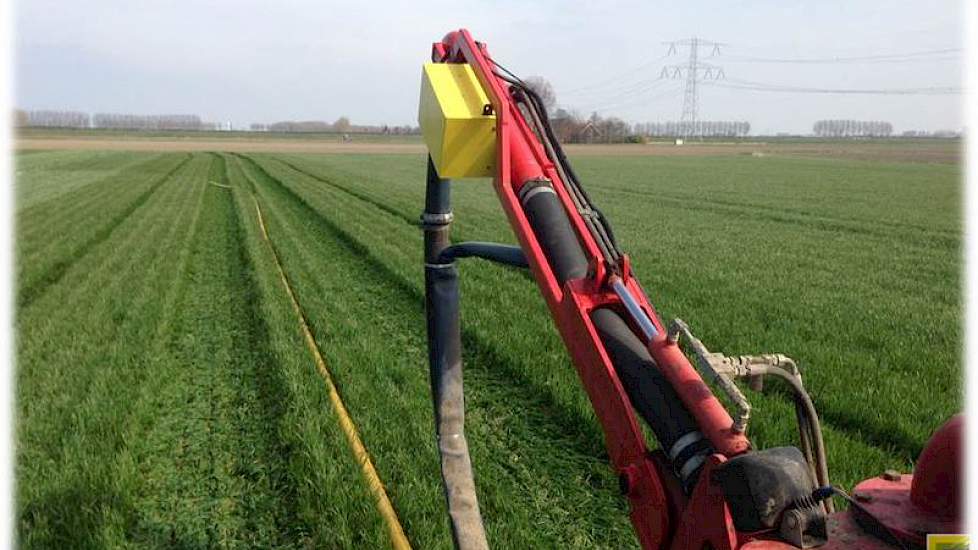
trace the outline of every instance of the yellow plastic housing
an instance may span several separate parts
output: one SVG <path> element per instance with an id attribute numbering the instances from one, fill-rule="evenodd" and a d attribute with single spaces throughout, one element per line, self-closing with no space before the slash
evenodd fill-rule
<path id="1" fill-rule="evenodd" d="M 451 63 L 427 63 L 423 66 L 419 115 L 419 122 L 424 141 L 429 151 L 438 174 L 442 178 L 465 178 L 493 176 L 495 172 L 496 154 L 495 128 L 497 119 L 494 114 L 484 114 L 490 101 L 469 64 Z"/>

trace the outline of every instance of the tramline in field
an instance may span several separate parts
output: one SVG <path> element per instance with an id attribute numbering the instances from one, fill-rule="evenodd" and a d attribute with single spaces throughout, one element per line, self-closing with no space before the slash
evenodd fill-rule
<path id="1" fill-rule="evenodd" d="M 430 371 L 443 480 L 456 547 L 487 548 L 465 437 L 457 258 L 473 257 L 530 269 L 569 352 L 604 432 L 607 450 L 630 504 L 632 524 L 644 548 L 702 549 L 857 548 L 921 547 L 927 535 L 961 531 L 960 481 L 961 416 L 952 418 L 933 436 L 919 459 L 914 475 L 889 472 L 856 485 L 851 497 L 831 484 L 819 419 L 793 359 L 777 354 L 731 357 L 709 351 L 680 320 L 664 325 L 631 270 L 629 259 L 620 249 L 606 218 L 592 203 L 553 135 L 541 100 L 522 81 L 493 61 L 484 46 L 462 29 L 435 43 L 423 71 L 420 122 L 430 152 L 424 214 L 425 280 Z M 448 230 L 453 220 L 449 178 L 490 176 L 520 247 L 478 242 L 451 244 Z M 754 450 L 746 435 L 752 407 L 733 380 L 742 377 L 758 384 L 767 375 L 785 381 L 794 399 L 800 446 Z M 650 426 L 660 449 L 649 452 L 633 410 Z M 733 418 L 702 378 L 706 377 L 736 408 Z M 850 509 L 835 513 L 832 497 L 844 497 Z M 696 359 L 695 369 L 679 345 L 684 341 Z"/>

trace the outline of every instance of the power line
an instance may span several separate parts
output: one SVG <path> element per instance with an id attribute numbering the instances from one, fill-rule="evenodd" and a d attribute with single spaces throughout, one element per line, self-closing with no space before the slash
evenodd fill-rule
<path id="1" fill-rule="evenodd" d="M 662 79 L 649 79 L 620 90 L 616 93 L 599 97 L 593 98 L 590 104 L 601 104 L 618 102 L 624 99 L 630 99 L 634 97 L 639 96 L 660 86 L 664 83 Z"/>
<path id="2" fill-rule="evenodd" d="M 677 85 L 660 91 L 652 96 L 644 96 L 611 102 L 603 104 L 586 106 L 583 111 L 605 111 L 613 108 L 618 109 L 630 107 L 638 105 L 646 105 L 653 101 L 664 97 L 675 96 L 683 89 Z M 651 87 L 644 91 L 651 91 L 655 87 Z M 666 84 L 668 81 L 658 81 L 662 84 Z"/>
<path id="3" fill-rule="evenodd" d="M 711 82 L 706 84 L 711 86 L 723 88 L 756 91 L 799 93 L 824 94 L 894 95 L 937 95 L 958 94 L 964 92 L 961 88 L 950 86 L 937 86 L 906 88 L 864 89 L 822 88 L 763 83 L 737 79 L 730 79 L 729 83 Z"/>
<path id="4" fill-rule="evenodd" d="M 582 96 L 575 98 L 576 101 L 604 101 L 608 99 L 630 94 L 641 93 L 647 90 L 650 85 L 653 86 L 662 79 L 657 78 L 641 80 L 627 85 L 616 90 L 610 90 L 600 91 L 596 93 L 586 94 Z"/>
<path id="5" fill-rule="evenodd" d="M 574 95 L 583 91 L 591 91 L 605 87 L 609 84 L 617 82 L 627 77 L 634 76 L 644 69 L 659 62 L 670 54 L 664 54 L 664 55 L 646 62 L 634 68 L 618 73 L 608 78 L 587 85 L 562 92 L 563 95 Z"/>
<path id="6" fill-rule="evenodd" d="M 955 59 L 946 55 L 963 52 L 962 48 L 946 48 L 944 49 L 930 50 L 896 54 L 886 54 L 862 56 L 810 58 L 771 58 L 744 56 L 734 56 L 724 60 L 736 62 L 773 63 L 802 64 L 862 63 L 885 62 L 908 62 L 933 61 L 932 56 L 943 56 L 942 59 Z"/>
<path id="7" fill-rule="evenodd" d="M 595 102 L 582 109 L 595 111 L 634 105 L 675 94 L 678 90 L 674 88 L 666 89 L 653 96 L 647 95 L 669 81 L 682 81 L 683 107 L 681 120 L 683 136 L 689 137 L 695 133 L 696 123 L 699 118 L 699 85 L 743 91 L 812 94 L 865 95 L 947 95 L 964 93 L 960 87 L 948 86 L 932 86 L 897 88 L 839 88 L 765 83 L 726 77 L 723 67 L 702 61 L 704 57 L 719 57 L 725 44 L 693 37 L 666 43 L 669 47 L 666 54 L 632 69 L 565 93 L 569 95 L 580 94 L 585 98 L 591 96 Z M 954 59 L 962 51 L 959 47 L 908 52 L 836 57 L 789 58 L 773 58 L 742 56 L 724 57 L 724 61 L 767 63 L 831 64 L 862 63 L 912 63 Z M 658 79 L 646 79 L 628 83 L 628 77 L 638 75 L 640 69 L 647 67 L 666 57 L 676 54 L 684 47 L 688 48 L 689 55 L 687 63 L 663 66 Z M 710 56 L 702 56 L 708 49 Z"/>

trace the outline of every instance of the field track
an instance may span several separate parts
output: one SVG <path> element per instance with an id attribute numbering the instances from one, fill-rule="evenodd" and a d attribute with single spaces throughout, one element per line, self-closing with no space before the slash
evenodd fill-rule
<path id="1" fill-rule="evenodd" d="M 392 539 L 308 346 L 320 352 L 410 543 L 417 548 L 450 548 L 451 541 L 440 484 L 426 367 L 420 233 L 415 224 L 423 202 L 424 160 L 412 144 L 372 145 L 368 155 L 335 148 L 322 155 L 254 151 L 221 143 L 221 153 L 200 152 L 181 139 L 175 149 L 34 152 L 17 156 L 17 525 L 24 547 L 389 547 Z M 683 317 L 711 348 L 732 354 L 781 351 L 798 359 L 824 422 L 833 481 L 845 487 L 887 468 L 909 469 L 932 429 L 960 408 L 960 169 L 952 162 L 894 162 L 903 153 L 876 149 L 871 161 L 824 153 L 813 158 L 727 153 L 699 157 L 575 155 L 579 174 L 611 222 L 663 318 Z M 497 547 L 635 547 L 635 542 L 596 420 L 532 281 L 521 271 L 471 261 L 461 266 L 468 436 L 490 543 Z M 514 241 L 488 183 L 457 182 L 455 239 Z M 794 441 L 793 408 L 774 382 L 765 394 L 753 394 L 752 440 L 761 448 Z M 305 335 L 281 280 L 279 264 L 305 317 Z"/>
<path id="2" fill-rule="evenodd" d="M 568 154 L 578 156 L 743 156 L 770 155 L 852 159 L 901 162 L 954 163 L 960 162 L 962 153 L 959 140 L 914 140 L 886 142 L 853 140 L 847 141 L 763 141 L 755 141 L 689 143 L 681 147 L 663 142 L 644 144 L 614 144 L 568 145 L 564 147 Z M 79 137 L 54 135 L 42 137 L 22 137 L 15 142 L 18 150 L 168 151 L 181 152 L 218 151 L 241 153 L 387 154 L 401 154 L 420 155 L 426 153 L 423 144 L 407 137 L 394 141 L 355 138 L 353 142 L 347 143 L 331 140 L 248 137 L 204 138 L 185 137 L 178 139 L 161 137 L 145 138 Z"/>

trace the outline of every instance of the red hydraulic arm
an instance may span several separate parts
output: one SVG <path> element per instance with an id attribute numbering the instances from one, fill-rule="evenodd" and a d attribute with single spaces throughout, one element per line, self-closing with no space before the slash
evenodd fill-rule
<path id="1" fill-rule="evenodd" d="M 484 44 L 475 41 L 466 30 L 457 30 L 433 45 L 432 60 L 436 63 L 467 63 L 486 93 L 496 118 L 496 160 L 494 187 L 604 431 L 607 450 L 630 504 L 630 517 L 642 547 L 649 549 L 668 548 L 679 550 L 787 549 L 823 545 L 832 534 L 841 535 L 824 548 L 891 548 L 858 528 L 854 521 L 869 522 L 891 535 L 900 530 L 880 526 L 875 517 L 896 514 L 888 508 L 852 505 L 864 515 L 833 514 L 819 542 L 812 542 L 810 532 L 792 534 L 792 526 L 808 521 L 802 512 L 823 506 L 805 496 L 793 498 L 775 527 L 740 532 L 735 525 L 747 525 L 742 507 L 731 509 L 731 496 L 717 479 L 727 470 L 767 451 L 754 452 L 745 434 L 746 412 L 734 420 L 678 346 L 678 334 L 684 333 L 697 349 L 698 365 L 721 357 L 725 362 L 717 368 L 761 372 L 761 361 L 774 361 L 769 372 L 782 372 L 795 364 L 783 356 L 745 356 L 735 360 L 707 352 L 680 321 L 666 328 L 630 268 L 628 257 L 620 253 L 609 261 L 609 236 L 595 230 L 594 212 L 581 207 L 581 192 L 567 166 L 554 155 L 553 140 L 542 139 L 538 113 L 518 99 L 515 83 L 490 57 Z M 620 357 L 624 353 L 651 358 L 637 363 L 644 369 L 654 369 L 656 380 L 664 380 L 674 404 L 675 417 L 657 419 L 663 432 L 680 424 L 686 434 L 650 453 L 636 415 L 635 370 L 626 371 L 633 381 L 623 382 Z M 529 196 L 545 192 L 555 195 L 561 221 L 585 259 L 587 268 L 569 276 L 557 266 L 550 243 L 529 211 Z M 801 418 L 806 407 L 809 426 L 817 441 L 803 439 L 802 446 L 820 486 L 811 496 L 832 494 L 827 473 L 819 474 L 810 457 L 815 452 L 819 465 L 825 462 L 817 416 L 799 380 L 795 389 Z M 907 498 L 906 510 L 925 510 L 934 499 L 925 489 L 916 488 L 914 500 L 909 499 L 910 476 L 903 477 L 900 486 L 864 481 L 865 490 L 898 490 Z M 958 480 L 941 461 L 931 458 L 927 479 Z M 607 312 L 630 334 L 624 346 L 608 336 Z M 953 448 L 959 440 L 953 434 L 935 438 L 943 448 Z M 694 460 L 685 453 L 692 437 L 698 442 Z M 933 525 L 952 526 L 955 519 L 942 516 Z M 830 501 L 825 501 L 824 510 L 832 512 Z M 727 385 L 728 395 L 739 395 Z M 641 416 L 649 422 L 648 408 Z"/>
<path id="2" fill-rule="evenodd" d="M 667 339 L 666 330 L 638 282 L 625 267 L 624 273 L 613 273 L 605 263 L 594 240 L 574 206 L 560 175 L 507 92 L 508 83 L 496 75 L 493 64 L 483 44 L 477 43 L 465 29 L 448 34 L 442 42 L 434 44 L 432 56 L 434 62 L 464 62 L 470 64 L 490 99 L 497 118 L 497 164 L 494 186 L 574 363 L 605 433 L 607 449 L 613 466 L 621 476 L 631 505 L 631 520 L 644 548 L 666 547 L 676 527 L 683 524 L 682 517 L 670 517 L 670 511 L 689 509 L 678 502 L 669 502 L 656 462 L 652 460 L 631 405 L 590 317 L 590 312 L 600 306 L 623 305 L 611 286 L 612 279 L 618 277 L 654 325 L 657 334 L 648 345 L 650 353 L 696 420 L 701 432 L 712 444 L 718 461 L 746 452 L 751 447 L 745 435 L 733 431 L 733 420 L 675 343 Z M 568 212 L 593 270 L 592 277 L 570 281 L 561 287 L 548 263 L 518 199 L 519 190 L 527 181 L 548 179 Z M 718 550 L 726 546 L 713 544 Z"/>

